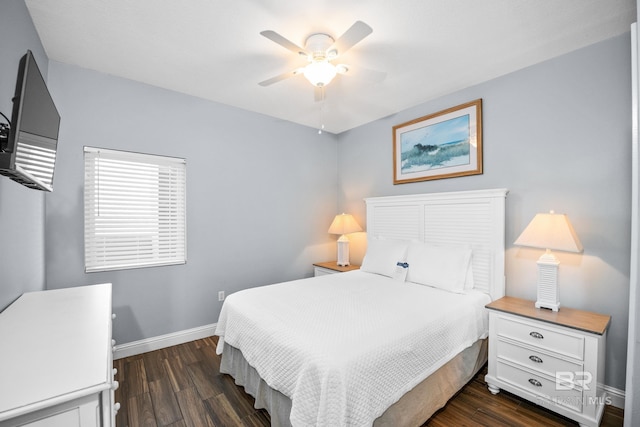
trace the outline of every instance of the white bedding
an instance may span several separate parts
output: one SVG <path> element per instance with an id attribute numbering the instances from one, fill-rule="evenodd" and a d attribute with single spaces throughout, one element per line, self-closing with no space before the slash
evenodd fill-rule
<path id="1" fill-rule="evenodd" d="M 225 343 L 238 348 L 269 386 L 288 396 L 292 402 L 290 422 L 295 426 L 368 426 L 403 395 L 458 353 L 488 333 L 488 318 L 483 306 L 491 301 L 489 296 L 478 291 L 458 294 L 407 282 L 401 282 L 376 274 L 354 271 L 244 290 L 226 297 L 217 326 L 216 335 L 220 336 L 217 351 L 221 354 Z"/>

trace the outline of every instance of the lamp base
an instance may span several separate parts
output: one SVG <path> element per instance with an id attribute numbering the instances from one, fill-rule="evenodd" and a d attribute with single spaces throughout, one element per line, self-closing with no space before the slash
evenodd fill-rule
<path id="1" fill-rule="evenodd" d="M 560 303 L 554 304 L 539 300 L 535 302 L 535 307 L 538 308 L 549 309 L 556 312 L 559 311 L 560 305 Z"/>
<path id="2" fill-rule="evenodd" d="M 546 308 L 554 311 L 558 311 L 560 306 L 558 294 L 558 290 L 557 281 L 559 261 L 548 249 L 546 253 L 541 256 L 537 262 L 538 266 L 538 279 L 536 308 Z"/>
<path id="3" fill-rule="evenodd" d="M 349 257 L 349 240 L 345 235 L 341 235 L 337 242 L 337 265 L 342 266 L 350 266 Z"/>

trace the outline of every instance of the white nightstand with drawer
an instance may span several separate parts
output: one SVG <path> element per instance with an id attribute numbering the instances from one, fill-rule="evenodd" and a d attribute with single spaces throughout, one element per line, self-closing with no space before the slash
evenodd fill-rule
<path id="1" fill-rule="evenodd" d="M 313 263 L 314 269 L 314 277 L 330 274 L 340 273 L 349 271 L 358 270 L 361 266 L 353 264 L 346 266 L 339 266 L 336 261 L 330 261 L 328 262 Z"/>
<path id="2" fill-rule="evenodd" d="M 489 360 L 486 380 L 489 389 L 494 395 L 503 389 L 570 418 L 585 426 L 599 426 L 607 396 L 603 388 L 605 361 L 606 334 L 610 321 L 610 316 L 562 307 L 558 312 L 535 308 L 533 301 L 509 297 L 505 297 L 486 306 L 490 311 Z"/>

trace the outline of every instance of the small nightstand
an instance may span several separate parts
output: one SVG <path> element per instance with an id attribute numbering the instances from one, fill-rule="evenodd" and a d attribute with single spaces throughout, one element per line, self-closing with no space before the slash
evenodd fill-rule
<path id="1" fill-rule="evenodd" d="M 337 265 L 336 261 L 330 261 L 328 262 L 314 263 L 314 277 L 322 276 L 322 275 L 339 273 L 358 270 L 361 266 L 352 264 L 348 266 L 341 266 Z"/>
<path id="2" fill-rule="evenodd" d="M 558 312 L 535 308 L 534 302 L 511 297 L 505 297 L 487 305 L 490 318 L 488 373 L 485 378 L 491 393 L 496 394 L 502 389 L 527 399 L 534 403 L 561 414 L 585 426 L 598 426 L 608 399 L 604 387 L 606 335 L 611 316 L 562 307 Z"/>

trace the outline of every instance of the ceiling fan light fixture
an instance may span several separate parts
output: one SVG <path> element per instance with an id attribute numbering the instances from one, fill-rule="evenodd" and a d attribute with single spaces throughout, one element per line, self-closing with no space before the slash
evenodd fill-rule
<path id="1" fill-rule="evenodd" d="M 304 75 L 311 84 L 318 87 L 323 87 L 330 83 L 337 73 L 336 68 L 334 65 L 325 60 L 326 61 L 314 61 L 312 62 L 304 68 Z"/>

